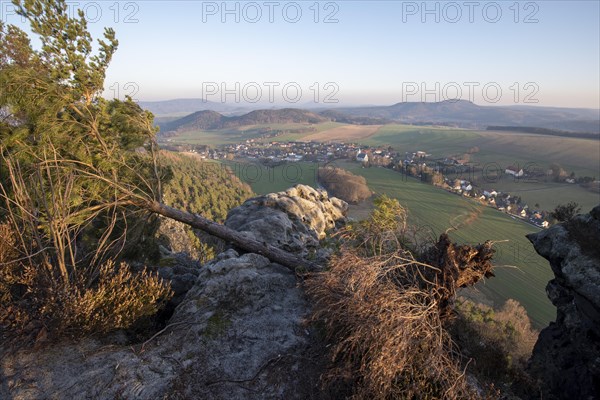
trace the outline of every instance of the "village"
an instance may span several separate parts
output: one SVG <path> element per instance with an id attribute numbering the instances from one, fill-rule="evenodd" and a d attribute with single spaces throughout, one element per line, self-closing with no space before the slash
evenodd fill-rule
<path id="1" fill-rule="evenodd" d="M 425 151 L 398 152 L 390 146 L 378 147 L 338 142 L 301 142 L 297 141 L 281 142 L 274 141 L 266 142 L 250 139 L 242 143 L 224 145 L 217 148 L 201 145 L 170 145 L 170 150 L 193 153 L 202 159 L 223 160 L 246 160 L 260 163 L 266 166 L 275 166 L 283 163 L 298 162 L 311 162 L 328 164 L 338 160 L 352 160 L 361 164 L 365 167 L 378 167 L 396 170 L 405 177 L 409 176 L 439 187 L 457 195 L 469 198 L 541 228 L 547 228 L 550 224 L 548 211 L 529 206 L 519 197 L 506 192 L 500 192 L 487 185 L 486 179 L 481 179 L 482 168 L 477 169 L 472 165 L 452 157 L 434 158 Z M 508 166 L 502 171 L 495 171 L 499 175 L 488 181 L 494 182 L 498 179 L 526 179 L 530 175 L 521 168 Z"/>

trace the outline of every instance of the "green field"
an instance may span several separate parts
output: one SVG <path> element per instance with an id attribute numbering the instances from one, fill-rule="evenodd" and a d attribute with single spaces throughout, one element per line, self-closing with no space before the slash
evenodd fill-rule
<path id="1" fill-rule="evenodd" d="M 508 165 L 528 166 L 533 169 L 546 170 L 553 163 L 557 163 L 569 173 L 572 171 L 581 176 L 590 176 L 600 178 L 600 142 L 592 140 L 506 132 L 461 130 L 448 128 L 418 127 L 402 125 L 386 125 L 364 143 L 372 145 L 392 145 L 396 150 L 412 151 L 421 150 L 431 154 L 433 159 L 454 155 L 460 155 L 477 146 L 479 151 L 471 155 L 471 161 L 482 168 L 471 177 L 466 177 L 485 189 L 502 191 L 521 196 L 531 208 L 537 203 L 545 210 L 552 210 L 559 204 L 574 201 L 582 205 L 582 211 L 587 212 L 600 202 L 600 194 L 589 191 L 577 185 L 559 184 L 551 182 L 534 182 L 530 180 L 517 180 L 503 173 L 503 169 Z M 499 168 L 501 172 L 499 180 L 487 178 L 482 169 L 489 166 L 488 171 L 495 171 Z"/>
<path id="2" fill-rule="evenodd" d="M 520 196 L 525 203 L 532 207 L 537 203 L 542 210 L 553 210 L 557 205 L 575 201 L 581 206 L 581 212 L 588 212 L 594 207 L 600 203 L 600 193 L 590 191 L 576 184 L 569 184 L 549 182 L 525 182 L 513 179 L 507 176 L 507 179 L 502 179 L 493 185 L 493 189 L 504 192 L 507 192 L 515 196 Z"/>
<path id="3" fill-rule="evenodd" d="M 290 129 L 285 127 L 287 127 L 295 125 L 299 125 L 301 127 L 310 127 L 314 129 L 314 131 L 307 133 L 285 133 L 277 137 L 264 139 L 263 141 L 288 142 L 289 141 L 298 141 L 307 136 L 316 133 L 342 126 L 346 124 L 334 122 L 323 122 L 325 123 L 313 124 L 286 124 L 288 125 L 283 124 L 278 127 L 275 125 L 268 125 L 274 129 Z"/>
<path id="4" fill-rule="evenodd" d="M 283 191 L 297 184 L 305 184 L 313 187 L 317 187 L 317 170 L 318 166 L 316 163 L 306 162 L 287 163 L 274 167 L 268 167 L 261 164 L 248 161 L 220 161 L 231 169 L 238 178 L 244 182 L 249 184 L 254 192 L 260 195 L 276 192 Z"/>
<path id="5" fill-rule="evenodd" d="M 459 229 L 450 232 L 451 237 L 458 242 L 474 244 L 489 240 L 497 241 L 496 267 L 496 276 L 478 285 L 474 297 L 499 307 L 509 298 L 515 299 L 525 306 L 536 328 L 544 327 L 555 318 L 555 309 L 548 300 L 545 291 L 545 286 L 552 276 L 548 262 L 534 251 L 525 235 L 539 229 L 489 207 L 482 206 L 472 200 L 458 196 L 387 169 L 379 168 L 362 168 L 359 164 L 351 162 L 337 162 L 337 165 L 365 177 L 371 189 L 380 195 L 384 193 L 399 200 L 409 211 L 411 222 L 422 227 L 435 238 L 453 225 Z M 274 168 L 262 166 L 246 161 L 227 161 L 226 164 L 232 168 L 240 179 L 249 184 L 258 195 L 284 190 L 298 182 L 316 187 L 315 175 L 317 164 L 300 162 L 281 165 Z"/>
<path id="6" fill-rule="evenodd" d="M 423 127 L 391 124 L 381 127 L 377 133 L 369 138 L 363 139 L 363 143 L 376 146 L 381 145 L 391 145 L 398 151 L 414 151 L 421 150 L 431 154 L 433 158 L 438 158 L 463 154 L 475 147 L 479 148 L 478 152 L 471 155 L 471 161 L 483 165 L 497 163 L 503 168 L 512 164 L 521 166 L 534 165 L 546 168 L 552 163 L 558 163 L 569 173 L 573 171 L 578 175 L 595 177 L 600 178 L 599 142 L 595 140 L 562 137 L 511 132 L 480 131 L 438 127 Z"/>
<path id="7" fill-rule="evenodd" d="M 247 131 L 234 129 L 210 130 L 205 131 L 201 130 L 185 132 L 173 137 L 168 138 L 170 142 L 183 144 L 202 145 L 216 146 L 224 144 L 230 144 L 241 143 L 248 139 L 253 139 L 260 135 L 256 132 L 247 127 Z"/>
<path id="8" fill-rule="evenodd" d="M 229 144 L 241 143 L 249 139 L 256 139 L 264 134 L 264 129 L 268 128 L 275 131 L 280 130 L 288 130 L 311 129 L 311 132 L 295 133 L 284 133 L 276 137 L 261 139 L 263 141 L 278 141 L 282 142 L 299 140 L 304 136 L 343 125 L 335 122 L 326 122 L 318 124 L 299 123 L 281 124 L 270 124 L 250 125 L 238 128 L 223 129 L 215 130 L 200 130 L 185 132 L 169 138 L 171 143 L 192 144 L 199 144 L 213 146 Z"/>
<path id="9" fill-rule="evenodd" d="M 338 165 L 366 178 L 371 189 L 379 194 L 386 194 L 399 200 L 401 204 L 408 208 L 412 223 L 424 226 L 437 236 L 451 226 L 457 226 L 458 230 L 450 231 L 450 237 L 459 242 L 475 244 L 488 240 L 496 241 L 496 276 L 477 286 L 478 290 L 497 307 L 510 298 L 518 300 L 527 310 L 536 327 L 542 327 L 555 318 L 555 310 L 545 294 L 545 286 L 553 276 L 547 261 L 536 253 L 525 235 L 540 229 L 511 217 L 492 208 L 478 205 L 475 201 L 456 195 L 407 177 L 391 170 L 380 168 L 362 168 L 358 163 L 338 163 Z M 474 221 L 469 222 L 473 215 L 478 215 Z"/>

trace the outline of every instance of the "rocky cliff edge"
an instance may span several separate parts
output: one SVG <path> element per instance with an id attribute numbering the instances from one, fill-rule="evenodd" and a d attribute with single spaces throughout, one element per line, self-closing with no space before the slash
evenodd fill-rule
<path id="1" fill-rule="evenodd" d="M 303 322 L 310 309 L 292 271 L 256 254 L 240 254 L 234 249 L 229 249 L 198 269 L 194 283 L 175 310 L 164 331 L 139 343 L 129 344 L 124 334 L 117 332 L 109 338 L 81 340 L 0 354 L 0 399 L 60 399 L 64 398 L 123 399 L 203 398 L 210 399 L 319 398 L 320 353 L 316 355 L 311 331 Z M 344 219 L 347 206 L 343 201 L 328 197 L 325 192 L 299 185 L 284 192 L 258 197 L 231 211 L 227 221 L 228 226 L 285 249 L 306 255 L 315 250 L 326 231 Z"/>
<path id="2" fill-rule="evenodd" d="M 537 252 L 548 260 L 555 276 L 548 284 L 546 289 L 548 296 L 557 309 L 556 321 L 541 331 L 538 341 L 535 345 L 530 364 L 530 372 L 539 382 L 542 392 L 542 398 L 575 399 L 600 399 L 600 206 L 596 206 L 589 214 L 576 216 L 569 221 L 528 236 Z"/>

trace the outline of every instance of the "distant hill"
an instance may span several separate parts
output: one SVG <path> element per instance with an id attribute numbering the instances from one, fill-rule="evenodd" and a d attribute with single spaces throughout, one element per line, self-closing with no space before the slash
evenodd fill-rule
<path id="1" fill-rule="evenodd" d="M 188 99 L 177 99 L 162 101 L 140 101 L 139 104 L 142 108 L 151 111 L 155 116 L 176 115 L 183 115 L 190 114 L 199 110 L 210 110 L 228 114 L 238 112 L 244 112 L 245 108 L 238 106 L 233 106 L 223 103 L 213 102 L 198 98 L 192 98 Z"/>
<path id="2" fill-rule="evenodd" d="M 329 119 L 318 114 L 307 110 L 288 108 L 277 110 L 257 110 L 238 117 L 231 117 L 227 119 L 225 127 L 239 126 L 261 124 L 286 123 L 309 123 L 314 124 L 328 121 Z"/>
<path id="3" fill-rule="evenodd" d="M 600 118 L 598 110 L 588 109 L 545 107 L 523 106 L 481 106 L 465 100 L 450 100 L 439 102 L 403 102 L 388 106 L 350 107 L 322 111 L 321 114 L 330 113 L 342 114 L 354 118 L 379 118 L 396 122 L 420 124 L 425 122 L 466 128 L 475 128 L 484 129 L 488 126 L 528 126 L 579 132 L 595 133 L 600 132 Z"/>
<path id="4" fill-rule="evenodd" d="M 238 127 L 246 125 L 285 123 L 315 123 L 330 121 L 359 125 L 378 125 L 395 122 L 419 125 L 428 124 L 474 129 L 485 129 L 489 126 L 524 127 L 531 127 L 579 133 L 600 134 L 600 110 L 590 109 L 528 106 L 481 106 L 465 100 L 451 100 L 439 102 L 403 102 L 388 106 L 343 107 L 332 109 L 314 109 L 310 110 L 289 108 L 249 111 L 240 107 L 235 108 L 221 103 L 208 102 L 201 99 L 180 99 L 160 102 L 140 102 L 141 106 L 148 109 L 160 117 L 156 119 L 163 133 L 172 132 L 181 132 L 200 129 L 209 130 Z"/>
<path id="5" fill-rule="evenodd" d="M 227 117 L 215 111 L 207 110 L 198 111 L 184 117 L 176 119 L 167 123 L 161 125 L 161 132 L 167 133 L 168 132 L 183 132 L 193 130 L 203 130 L 218 129 L 222 127 L 222 123 Z"/>
<path id="6" fill-rule="evenodd" d="M 350 115 L 340 112 L 336 110 L 326 110 L 321 112 L 318 114 L 332 121 L 337 122 L 358 125 L 379 125 L 391 123 L 392 121 L 388 119 L 375 117 L 360 116 L 356 116 Z"/>
<path id="7" fill-rule="evenodd" d="M 167 122 L 161 125 L 161 135 L 168 136 L 173 133 L 178 133 L 197 130 L 213 130 L 246 126 L 250 125 L 271 124 L 305 123 L 314 124 L 329 121 L 330 119 L 310 111 L 288 108 L 277 110 L 256 110 L 240 116 L 225 116 L 217 112 L 208 110 L 199 111 L 173 121 Z"/>

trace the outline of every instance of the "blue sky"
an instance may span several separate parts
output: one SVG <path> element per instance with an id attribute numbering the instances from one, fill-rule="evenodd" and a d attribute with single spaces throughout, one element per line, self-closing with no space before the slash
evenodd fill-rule
<path id="1" fill-rule="evenodd" d="M 72 7 L 83 7 L 88 15 L 92 32 L 98 36 L 104 26 L 114 26 L 120 45 L 106 79 L 107 97 L 132 93 L 137 100 L 157 100 L 203 96 L 213 101 L 257 100 L 261 104 L 305 103 L 338 100 L 339 104 L 390 104 L 401 101 L 432 101 L 458 97 L 481 104 L 562 106 L 600 108 L 600 10 L 598 1 L 565 2 L 557 1 L 518 2 L 514 1 L 432 2 L 375 1 L 297 2 L 278 1 L 268 2 L 135 1 L 131 2 L 99 1 L 95 2 L 73 1 Z M 2 2 L 2 20 L 20 25 L 19 19 L 11 13 L 10 4 Z M 224 7 L 234 12 L 225 14 Z"/>

